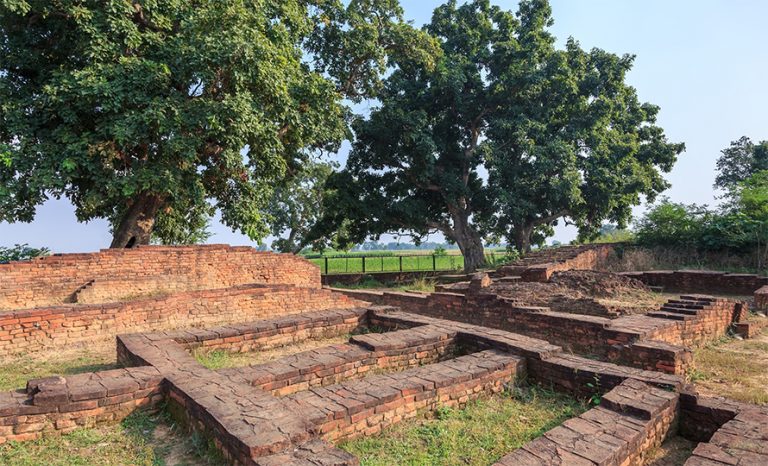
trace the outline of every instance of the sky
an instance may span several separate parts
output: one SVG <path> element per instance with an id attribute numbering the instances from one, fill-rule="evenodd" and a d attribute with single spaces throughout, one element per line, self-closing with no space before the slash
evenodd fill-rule
<path id="1" fill-rule="evenodd" d="M 551 30 L 561 46 L 570 35 L 578 40 L 586 50 L 595 47 L 619 54 L 629 53 L 636 55 L 634 67 L 626 80 L 637 89 L 640 99 L 661 106 L 658 122 L 672 142 L 685 142 L 686 148 L 672 172 L 665 176 L 673 186 L 663 194 L 678 203 L 717 204 L 717 194 L 712 188 L 719 151 L 744 134 L 756 141 L 768 138 L 768 0 L 551 0 L 555 23 Z M 39 208 L 34 223 L 0 224 L 0 247 L 24 242 L 36 247 L 45 246 L 56 252 L 83 252 L 108 247 L 111 239 L 106 221 L 77 222 L 71 205 L 65 200 L 50 200 Z M 419 26 L 429 21 L 434 8 L 444 2 L 440 0 L 401 0 L 407 18 Z M 209 242 L 242 245 L 255 245 L 247 237 L 234 233 L 214 219 Z M 560 226 L 553 240 L 567 242 L 575 238 L 575 228 Z M 505 9 L 516 10 L 517 0 L 492 1 Z M 634 213 L 640 214 L 645 206 L 639 206 Z"/>

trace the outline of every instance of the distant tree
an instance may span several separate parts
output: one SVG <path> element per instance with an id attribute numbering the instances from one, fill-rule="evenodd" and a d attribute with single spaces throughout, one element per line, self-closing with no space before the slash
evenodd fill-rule
<path id="1" fill-rule="evenodd" d="M 744 136 L 736 141 L 731 142 L 729 147 L 721 151 L 721 155 L 717 162 L 717 166 L 718 174 L 715 181 L 714 188 L 728 191 L 734 190 L 738 185 L 746 180 L 751 176 L 762 170 L 768 170 L 768 141 L 762 141 L 756 144 L 752 142 L 750 138 Z"/>
<path id="2" fill-rule="evenodd" d="M 282 252 L 298 253 L 309 244 L 308 233 L 313 225 L 321 218 L 324 205 L 323 201 L 326 190 L 326 181 L 334 170 L 335 164 L 318 161 L 309 161 L 287 180 L 276 187 L 272 198 L 266 210 L 271 220 L 271 234 L 279 238 L 272 242 L 272 248 Z M 314 240 L 311 245 L 313 250 L 322 250 L 330 246 L 332 237 L 322 237 Z"/>
<path id="3" fill-rule="evenodd" d="M 706 206 L 690 205 L 672 202 L 667 199 L 663 199 L 657 205 L 650 207 L 646 213 L 636 222 L 635 233 L 638 244 L 646 246 L 657 246 L 664 245 L 672 247 L 679 246 L 699 246 L 706 219 L 709 214 Z"/>
<path id="4" fill-rule="evenodd" d="M 40 248 L 34 248 L 27 245 L 29 244 L 16 244 L 12 247 L 0 247 L 0 263 L 15 261 L 21 261 L 50 255 L 50 250 L 44 247 Z"/>
<path id="5" fill-rule="evenodd" d="M 217 208 L 225 224 L 257 241 L 269 233 L 265 208 L 274 185 L 302 165 L 309 155 L 319 149 L 335 150 L 348 135 L 346 98 L 354 102 L 376 94 L 389 61 L 431 63 L 434 47 L 429 37 L 405 24 L 397 0 L 332 0 L 160 1 L 0 0 L 0 221 L 33 221 L 36 207 L 50 197 L 66 197 L 74 204 L 78 221 L 106 218 L 112 223 L 113 248 L 149 243 L 153 233 L 161 242 L 177 242 L 183 235 L 176 230 L 191 215 L 196 223 Z"/>
<path id="6" fill-rule="evenodd" d="M 735 206 L 744 217 L 747 228 L 751 231 L 753 240 L 756 246 L 757 265 L 758 269 L 764 269 L 768 263 L 768 170 L 762 170 L 754 173 L 738 185 L 736 197 Z"/>

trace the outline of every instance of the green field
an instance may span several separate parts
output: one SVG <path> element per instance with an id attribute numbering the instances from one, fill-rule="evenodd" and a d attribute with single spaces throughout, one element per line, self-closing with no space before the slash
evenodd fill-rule
<path id="1" fill-rule="evenodd" d="M 372 251 L 365 253 L 356 253 L 345 255 L 338 255 L 334 254 L 317 257 L 308 256 L 308 259 L 320 267 L 323 274 L 365 273 L 426 271 L 447 271 L 463 269 L 464 261 L 458 250 L 450 250 L 446 254 L 440 255 L 431 254 L 431 251 Z M 486 252 L 486 259 L 489 264 L 494 264 L 503 259 L 505 252 Z"/>

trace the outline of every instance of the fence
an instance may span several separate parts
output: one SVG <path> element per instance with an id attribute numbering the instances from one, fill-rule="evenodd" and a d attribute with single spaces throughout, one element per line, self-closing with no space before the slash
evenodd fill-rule
<path id="1" fill-rule="evenodd" d="M 337 256 L 307 256 L 306 258 L 320 267 L 322 275 L 329 275 L 351 273 L 366 273 L 370 274 L 392 272 L 414 272 L 447 271 L 461 270 L 464 266 L 464 260 L 461 255 L 409 254 L 402 255 L 359 255 Z M 498 255 L 491 253 L 486 255 L 487 262 L 495 265 Z"/>

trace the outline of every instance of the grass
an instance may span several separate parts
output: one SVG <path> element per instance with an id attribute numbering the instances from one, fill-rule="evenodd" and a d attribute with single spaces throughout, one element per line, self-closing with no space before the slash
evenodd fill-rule
<path id="1" fill-rule="evenodd" d="M 240 353 L 220 349 L 208 350 L 198 348 L 193 353 L 193 355 L 199 363 L 208 368 L 214 370 L 260 364 L 276 359 L 280 357 L 327 346 L 347 343 L 349 340 L 349 335 L 346 334 L 337 336 L 319 339 L 306 340 L 298 343 L 267 350 L 263 350 Z"/>
<path id="2" fill-rule="evenodd" d="M 341 443 L 340 447 L 357 456 L 363 465 L 372 466 L 397 465 L 447 465 L 488 465 L 554 427 L 586 410 L 587 406 L 567 396 L 532 387 L 516 389 L 512 392 L 471 402 L 463 409 L 439 409 L 432 419 L 414 419 L 392 426 L 377 436 L 365 437 Z"/>
<path id="3" fill-rule="evenodd" d="M 57 350 L 53 352 L 49 351 L 5 358 L 0 363 L 0 390 L 4 391 L 25 387 L 27 380 L 55 375 L 70 375 L 80 373 L 112 369 L 120 367 L 116 362 L 115 343 L 111 341 L 97 342 L 89 347 Z"/>
<path id="4" fill-rule="evenodd" d="M 129 416 L 118 425 L 78 429 L 68 434 L 57 436 L 45 436 L 41 439 L 22 443 L 10 442 L 0 447 L 0 464 L 11 466 L 66 466 L 89 465 L 111 466 L 132 465 L 138 466 L 187 465 L 218 465 L 224 463 L 220 454 L 209 442 L 198 435 L 188 435 L 179 429 L 165 411 L 155 414 L 138 411 Z"/>
<path id="5" fill-rule="evenodd" d="M 320 267 L 323 274 L 394 272 L 405 271 L 409 272 L 420 271 L 458 271 L 464 268 L 464 259 L 458 250 L 448 250 L 445 254 L 433 255 L 431 251 L 378 251 L 360 252 L 343 255 L 328 255 L 324 257 L 314 257 L 307 259 Z M 486 260 L 490 266 L 501 264 L 506 258 L 506 251 L 486 251 Z"/>
<path id="6" fill-rule="evenodd" d="M 702 392 L 730 398 L 740 401 L 758 404 L 768 404 L 768 331 L 764 331 L 753 340 L 740 340 L 733 338 L 725 338 L 698 349 L 695 353 L 695 360 L 696 368 L 688 376 Z"/>

